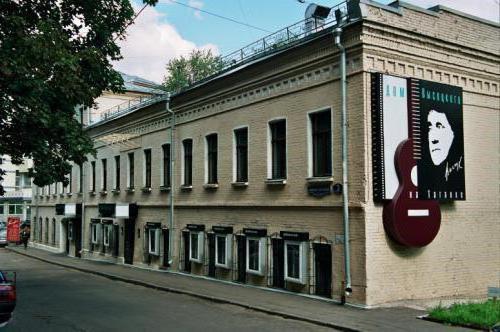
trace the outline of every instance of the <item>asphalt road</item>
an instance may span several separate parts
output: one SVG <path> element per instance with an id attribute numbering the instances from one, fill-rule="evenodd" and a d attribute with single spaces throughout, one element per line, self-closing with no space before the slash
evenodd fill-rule
<path id="1" fill-rule="evenodd" d="M 261 313 L 226 304 L 219 304 L 183 295 L 159 291 L 108 279 L 56 266 L 16 254 L 0 248 L 0 270 L 17 270 L 17 305 L 12 319 L 1 331 L 164 331 L 328 331 L 333 331 L 320 326 Z"/>

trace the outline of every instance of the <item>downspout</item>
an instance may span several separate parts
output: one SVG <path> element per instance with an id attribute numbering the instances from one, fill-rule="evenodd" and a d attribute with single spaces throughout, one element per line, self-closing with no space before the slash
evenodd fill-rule
<path id="1" fill-rule="evenodd" d="M 174 181 L 174 155 L 175 157 L 174 148 L 175 145 L 174 140 L 175 118 L 175 113 L 170 108 L 170 94 L 171 93 L 167 92 L 166 106 L 166 110 L 170 115 L 171 119 L 170 132 L 170 157 L 169 164 L 170 170 L 170 207 L 169 234 L 168 257 L 168 265 L 170 266 L 172 263 L 172 253 L 174 237 L 174 194 L 175 190 Z"/>
<path id="2" fill-rule="evenodd" d="M 345 302 L 345 296 L 350 296 L 352 292 L 351 284 L 350 265 L 350 254 L 349 233 L 348 184 L 348 138 L 347 130 L 348 126 L 346 96 L 347 91 L 346 72 L 346 54 L 345 49 L 340 40 L 342 32 L 342 27 L 337 27 L 334 31 L 334 41 L 340 52 L 340 71 L 341 99 L 342 121 L 342 162 L 343 184 L 343 188 L 342 192 L 343 198 L 343 213 L 344 235 L 344 254 L 345 276 L 345 293 L 342 302 Z"/>

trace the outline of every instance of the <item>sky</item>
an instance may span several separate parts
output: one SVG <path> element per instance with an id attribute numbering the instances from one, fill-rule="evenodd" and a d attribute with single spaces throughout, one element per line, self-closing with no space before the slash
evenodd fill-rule
<path id="1" fill-rule="evenodd" d="M 128 27 L 126 40 L 118 42 L 122 50 L 123 60 L 114 63 L 114 68 L 123 72 L 161 83 L 165 77 L 167 61 L 180 56 L 185 56 L 195 49 L 211 50 L 213 54 L 226 55 L 243 47 L 273 32 L 304 19 L 304 12 L 310 2 L 302 0 L 160 0 L 155 7 L 146 7 L 137 18 L 134 24 Z M 439 4 L 498 23 L 500 19 L 500 0 L 407 0 L 406 2 L 425 8 L 431 7 Z M 316 0 L 317 4 L 331 7 L 343 1 L 335 0 Z M 140 11 L 143 5 L 141 0 L 131 0 L 136 12 Z M 240 24 L 202 12 L 205 11 L 240 22 L 245 24 Z M 380 3 L 387 4 L 393 1 L 379 0 Z M 191 9 L 185 5 L 203 10 Z"/>

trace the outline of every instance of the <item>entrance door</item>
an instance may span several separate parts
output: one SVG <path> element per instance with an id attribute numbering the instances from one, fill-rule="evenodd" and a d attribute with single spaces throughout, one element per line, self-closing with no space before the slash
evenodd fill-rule
<path id="1" fill-rule="evenodd" d="M 75 257 L 80 258 L 81 258 L 82 240 L 82 238 L 81 219 L 76 219 L 76 217 L 73 221 L 73 230 L 75 245 Z"/>
<path id="2" fill-rule="evenodd" d="M 208 245 L 208 257 L 209 261 L 208 264 L 208 276 L 213 277 L 215 277 L 215 270 L 216 272 L 215 265 L 215 233 L 207 233 Z"/>
<path id="3" fill-rule="evenodd" d="M 168 261 L 169 257 L 169 231 L 168 229 L 164 229 L 162 230 L 163 236 L 163 266 L 165 267 L 169 267 L 170 265 Z"/>
<path id="4" fill-rule="evenodd" d="M 70 248 L 69 229 L 69 221 L 66 221 L 64 224 L 65 231 L 66 233 L 65 250 L 66 255 L 69 255 Z"/>
<path id="5" fill-rule="evenodd" d="M 238 270 L 237 281 L 240 282 L 245 283 L 246 281 L 246 237 L 242 235 L 238 235 L 236 236 L 237 242 L 237 248 Z"/>
<path id="6" fill-rule="evenodd" d="M 114 257 L 118 257 L 119 253 L 119 225 L 113 225 L 113 242 L 114 240 L 113 247 L 113 255 Z"/>
<path id="7" fill-rule="evenodd" d="M 184 245 L 184 271 L 190 273 L 191 271 L 191 264 L 189 255 L 190 247 L 190 233 L 186 231 L 182 233 Z"/>
<path id="8" fill-rule="evenodd" d="M 331 245 L 327 244 L 318 243 L 314 243 L 313 246 L 315 254 L 315 276 L 316 290 L 315 294 L 321 296 L 327 297 L 331 297 L 332 271 L 332 256 Z"/>
<path id="9" fill-rule="evenodd" d="M 135 228 L 135 219 L 126 219 L 125 222 L 125 227 L 124 232 L 125 230 L 124 239 L 124 260 L 125 264 L 133 264 L 134 250 Z"/>
<path id="10" fill-rule="evenodd" d="M 284 243 L 283 239 L 276 238 L 272 238 L 271 242 L 272 246 L 273 269 L 272 267 L 273 274 L 272 283 L 273 287 L 284 288 L 285 283 L 284 274 Z"/>

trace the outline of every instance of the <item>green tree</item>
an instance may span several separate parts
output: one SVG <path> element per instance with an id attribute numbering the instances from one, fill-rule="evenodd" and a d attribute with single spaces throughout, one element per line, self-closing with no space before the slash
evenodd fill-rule
<path id="1" fill-rule="evenodd" d="M 186 57 L 182 57 L 170 60 L 166 66 L 167 74 L 164 79 L 164 84 L 167 90 L 173 92 L 177 92 L 190 85 L 218 72 L 223 69 L 224 65 L 221 57 L 213 55 L 210 50 L 194 50 Z"/>
<path id="2" fill-rule="evenodd" d="M 71 170 L 70 162 L 83 163 L 87 154 L 94 153 L 93 144 L 81 127 L 74 111 L 79 107 L 91 107 L 95 98 L 106 89 L 118 93 L 123 87 L 123 79 L 112 67 L 111 61 L 122 59 L 116 40 L 123 39 L 125 30 L 132 21 L 134 12 L 129 0 L 45 0 L 23 1 L 0 0 L 0 155 L 10 155 L 14 164 L 20 163 L 23 157 L 34 159 L 34 167 L 31 171 L 35 184 L 41 186 L 61 181 L 66 183 L 65 175 Z M 145 4 L 154 5 L 158 0 L 142 0 Z M 0 169 L 0 183 L 5 172 Z M 3 195 L 3 188 L 0 184 L 0 195 Z"/>

